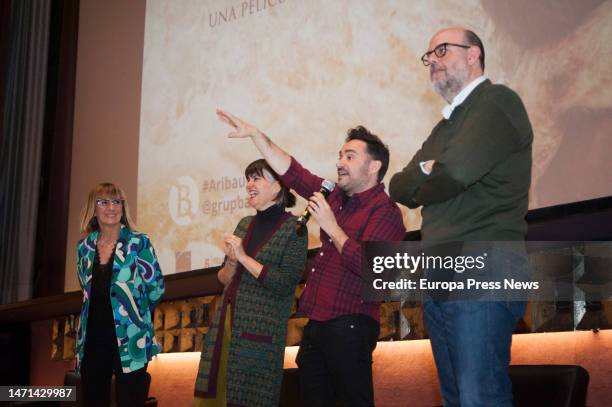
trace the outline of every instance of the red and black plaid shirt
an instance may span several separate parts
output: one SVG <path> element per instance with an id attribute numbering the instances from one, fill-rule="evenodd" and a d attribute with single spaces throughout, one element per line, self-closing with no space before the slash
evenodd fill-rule
<path id="1" fill-rule="evenodd" d="M 404 239 L 405 230 L 400 209 L 387 195 L 382 183 L 366 191 L 348 197 L 340 188 L 335 188 L 327 199 L 338 224 L 349 238 L 343 246 L 342 253 L 338 252 L 331 239 L 322 229 L 320 233 L 321 248 L 315 259 L 311 264 L 305 289 L 300 299 L 299 313 L 314 320 L 324 321 L 348 314 L 365 314 L 379 321 L 379 303 L 363 302 L 361 295 L 362 286 L 361 265 L 362 256 L 361 245 L 363 241 L 395 241 Z M 321 188 L 322 178 L 314 175 L 300 165 L 293 157 L 290 167 L 281 178 L 285 185 L 295 190 L 298 194 L 307 199 Z"/>

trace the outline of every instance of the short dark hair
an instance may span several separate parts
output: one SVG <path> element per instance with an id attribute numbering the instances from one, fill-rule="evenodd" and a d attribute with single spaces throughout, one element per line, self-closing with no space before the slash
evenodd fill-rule
<path id="1" fill-rule="evenodd" d="M 296 202 L 296 196 L 290 191 L 288 187 L 284 185 L 279 176 L 268 164 L 264 159 L 259 159 L 254 161 L 247 166 L 245 170 L 245 177 L 248 178 L 257 175 L 261 177 L 265 177 L 264 170 L 273 176 L 274 180 L 279 182 L 281 189 L 275 198 L 275 202 L 283 207 L 290 208 L 294 206 Z"/>
<path id="2" fill-rule="evenodd" d="M 483 44 L 480 38 L 473 31 L 465 29 L 465 39 L 468 45 L 473 46 L 477 46 L 480 51 L 480 55 L 479 60 L 482 71 L 484 72 L 485 66 L 485 52 Z"/>
<path id="3" fill-rule="evenodd" d="M 389 163 L 389 148 L 381 141 L 379 137 L 372 133 L 366 128 L 360 125 L 347 131 L 347 136 L 345 142 L 348 142 L 352 140 L 360 140 L 366 143 L 368 155 L 374 160 L 377 160 L 381 162 L 381 167 L 379 170 L 377 180 L 380 183 L 384 177 L 387 171 Z"/>

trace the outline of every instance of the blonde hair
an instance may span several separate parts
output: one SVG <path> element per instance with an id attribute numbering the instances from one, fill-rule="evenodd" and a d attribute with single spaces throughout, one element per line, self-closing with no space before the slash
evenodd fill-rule
<path id="1" fill-rule="evenodd" d="M 125 225 L 129 230 L 134 231 L 136 226 L 130 215 L 129 208 L 126 195 L 124 191 L 116 185 L 112 183 L 104 182 L 106 183 L 100 183 L 90 190 L 86 204 L 81 211 L 80 226 L 80 230 L 82 233 L 89 234 L 99 230 L 98 222 L 95 216 L 96 200 L 100 198 L 120 199 L 122 202 L 122 209 L 121 224 Z"/>

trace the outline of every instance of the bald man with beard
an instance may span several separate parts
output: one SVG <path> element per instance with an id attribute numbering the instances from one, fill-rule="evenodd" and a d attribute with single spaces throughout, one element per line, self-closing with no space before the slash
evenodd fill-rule
<path id="1" fill-rule="evenodd" d="M 390 195 L 394 200 L 411 208 L 422 207 L 422 239 L 426 241 L 481 242 L 523 242 L 528 228 L 525 220 L 531 176 L 533 131 L 527 114 L 520 97 L 508 87 L 491 83 L 484 75 L 485 58 L 484 47 L 476 34 L 463 28 L 447 28 L 433 35 L 422 61 L 429 70 L 433 88 L 447 103 L 442 112 L 443 117 L 406 167 L 391 178 Z M 525 301 L 473 300 L 449 301 L 430 296 L 423 304 L 425 321 L 435 359 L 443 399 L 445 407 L 512 406 L 512 391 L 508 371 L 512 333 L 525 308 Z M 487 262 L 492 269 L 508 264 L 518 267 L 526 267 L 526 257 L 511 251 L 490 250 Z"/>

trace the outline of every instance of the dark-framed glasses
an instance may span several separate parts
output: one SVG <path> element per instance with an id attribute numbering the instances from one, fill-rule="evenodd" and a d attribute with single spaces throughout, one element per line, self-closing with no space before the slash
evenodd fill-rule
<path id="1" fill-rule="evenodd" d="M 100 207 L 104 208 L 108 207 L 112 204 L 114 206 L 122 206 L 123 204 L 123 200 L 119 199 L 110 199 L 100 198 L 95 201 L 97 206 Z"/>
<path id="2" fill-rule="evenodd" d="M 437 46 L 432 50 L 425 53 L 421 58 L 421 60 L 424 66 L 429 66 L 430 64 L 429 57 L 432 53 L 436 55 L 436 57 L 441 58 L 445 56 L 447 51 L 448 46 L 454 46 L 466 49 L 468 49 L 472 46 L 459 44 L 445 42 Z"/>

